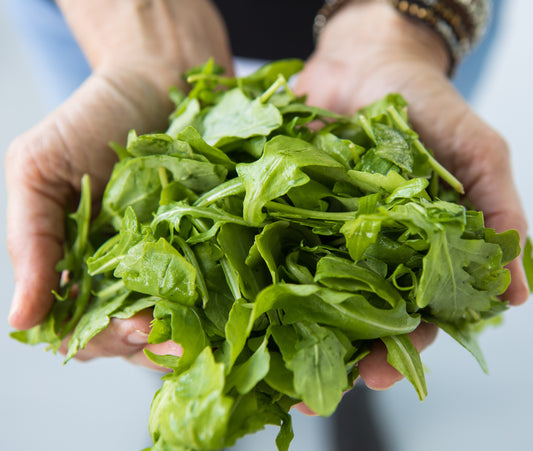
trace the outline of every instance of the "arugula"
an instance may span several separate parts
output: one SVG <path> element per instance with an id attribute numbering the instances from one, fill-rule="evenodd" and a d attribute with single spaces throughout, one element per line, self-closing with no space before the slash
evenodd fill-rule
<path id="1" fill-rule="evenodd" d="M 435 323 L 472 354 L 486 372 L 487 366 L 475 337 L 482 324 L 507 309 L 502 297 L 511 279 L 505 266 L 520 253 L 518 233 L 511 231 L 499 234 L 484 226 L 482 214 L 443 199 L 457 198 L 439 180 L 461 193 L 461 183 L 436 161 L 409 126 L 405 99 L 393 93 L 348 118 L 307 104 L 287 87 L 287 79 L 303 68 L 298 59 L 270 63 L 245 78 L 229 78 L 211 61 L 187 74 L 191 89 L 188 95 L 173 90 L 171 95 L 176 104 L 167 132 L 142 135 L 130 132 L 126 147 L 112 145 L 120 157 L 102 198 L 99 216 L 92 223 L 89 178 L 84 177 L 79 209 L 68 218 L 65 257 L 57 269 L 68 273 L 56 295 L 57 300 L 44 323 L 28 331 L 16 331 L 11 336 L 28 344 L 47 343 L 56 351 L 68 335 L 68 361 L 114 318 L 127 318 L 146 308 L 154 309 L 150 344 L 172 340 L 183 347 L 183 356 L 161 356 L 145 352 L 154 362 L 171 369 L 153 400 L 149 427 L 154 443 L 152 450 L 215 450 L 230 446 L 239 438 L 271 424 L 281 426 L 275 445 L 286 451 L 293 437 L 289 409 L 302 400 L 319 415 L 331 415 L 358 374 L 356 363 L 368 353 L 371 342 L 379 338 L 387 346 L 388 361 L 411 382 L 421 400 L 428 394 L 422 362 L 408 335 L 422 322 Z M 528 242 L 526 264 L 531 274 L 531 247 Z"/>

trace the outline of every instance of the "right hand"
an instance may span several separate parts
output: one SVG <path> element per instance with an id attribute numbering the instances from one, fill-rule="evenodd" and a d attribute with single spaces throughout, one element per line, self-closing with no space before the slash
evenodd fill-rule
<path id="1" fill-rule="evenodd" d="M 109 146 L 109 141 L 124 142 L 129 130 L 134 129 L 139 133 L 165 129 L 172 106 L 168 96 L 168 87 L 173 84 L 184 89 L 180 74 L 212 57 L 231 74 L 231 56 L 223 23 L 210 3 L 203 0 L 124 2 L 120 0 L 97 0 L 90 2 L 63 0 L 58 2 L 93 70 L 92 75 L 68 100 L 39 124 L 15 140 L 8 150 L 5 162 L 8 199 L 7 220 L 7 243 L 15 274 L 15 288 L 9 320 L 11 326 L 17 329 L 28 329 L 43 321 L 54 302 L 52 291 L 58 287 L 59 275 L 54 268 L 63 255 L 65 210 L 75 210 L 79 196 L 81 177 L 87 173 L 91 178 L 92 200 L 98 205 L 116 158 Z M 133 344 L 126 338 L 131 332 L 148 330 L 151 316 L 143 314 L 129 320 L 115 320 L 83 354 L 83 360 L 102 355 L 143 355 L 135 362 L 152 366 L 141 351 L 147 345 L 140 340 Z M 170 343 L 167 352 L 176 351 Z"/>

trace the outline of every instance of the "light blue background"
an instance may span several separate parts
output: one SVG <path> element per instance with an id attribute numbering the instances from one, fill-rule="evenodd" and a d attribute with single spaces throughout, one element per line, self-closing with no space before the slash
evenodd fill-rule
<path id="1" fill-rule="evenodd" d="M 6 320 L 13 288 L 12 271 L 3 238 L 0 242 L 0 285 L 4 294 L 0 303 L 0 451 L 94 451 L 137 451 L 149 445 L 147 426 L 150 401 L 159 384 L 158 375 L 115 359 L 100 360 L 85 364 L 72 362 L 63 367 L 60 358 L 44 352 L 42 348 L 30 348 L 7 338 L 10 330 Z M 488 330 L 480 339 L 490 367 L 490 376 L 484 375 L 470 355 L 442 334 L 434 345 L 423 354 L 423 360 L 429 371 L 427 378 L 430 397 L 422 404 L 408 383 L 402 382 L 389 391 L 373 394 L 382 428 L 393 451 L 448 451 L 495 450 L 518 451 L 532 449 L 533 361 L 533 305 L 531 301 L 526 305 L 507 312 L 504 327 Z M 533 2 L 526 0 L 507 0 L 500 12 L 497 36 L 485 61 L 483 72 L 469 98 L 475 110 L 506 138 L 512 150 L 512 163 L 529 221 L 533 225 L 533 150 L 532 146 L 533 94 L 532 30 Z M 34 63 L 22 57 L 22 46 L 14 39 L 13 24 L 7 21 L 0 1 L 0 148 L 5 150 L 13 138 L 37 122 L 48 108 L 49 100 L 39 95 L 43 74 L 36 73 Z M 296 438 L 291 451 L 328 451 L 328 421 L 294 413 Z M 269 430 L 263 439 L 243 442 L 240 450 L 270 451 L 275 449 Z M 5 178 L 0 171 L 0 215 L 5 216 Z M 5 220 L 3 216 L 0 222 L 0 235 L 5 238 Z M 357 436 L 353 447 L 357 450 Z"/>

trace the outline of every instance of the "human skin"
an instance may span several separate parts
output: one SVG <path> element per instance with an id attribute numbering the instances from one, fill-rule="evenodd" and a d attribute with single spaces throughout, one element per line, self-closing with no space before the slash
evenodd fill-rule
<path id="1" fill-rule="evenodd" d="M 478 116 L 454 88 L 447 75 L 450 62 L 444 42 L 434 31 L 422 24 L 406 18 L 385 2 L 354 2 L 346 5 L 331 18 L 321 33 L 317 47 L 299 78 L 296 91 L 308 94 L 308 102 L 341 113 L 349 114 L 391 92 L 400 92 L 407 99 L 409 118 L 424 143 L 431 148 L 439 161 L 463 183 L 466 195 L 476 208 L 483 211 L 486 225 L 500 232 L 511 229 L 519 231 L 523 246 L 527 233 L 527 224 L 519 196 L 513 181 L 509 149 L 504 139 Z M 386 356 L 385 346 L 378 340 L 373 346 L 371 354 L 359 363 L 360 375 L 368 387 L 385 390 L 402 377 L 393 367 L 382 364 Z M 515 306 L 524 303 L 530 295 L 521 258 L 508 265 L 513 280 L 503 298 Z M 436 336 L 436 326 L 424 324 L 411 334 L 412 341 L 419 350 L 430 344 Z"/>
<path id="2" fill-rule="evenodd" d="M 15 274 L 15 288 L 9 320 L 15 329 L 28 329 L 44 320 L 54 300 L 51 290 L 57 287 L 59 276 L 54 269 L 63 252 L 65 208 L 75 206 L 79 197 L 81 177 L 86 173 L 90 175 L 95 212 L 116 159 L 108 144 L 112 141 L 123 143 L 130 128 L 142 133 L 165 129 L 173 106 L 167 95 L 170 85 L 186 88 L 181 75 L 190 68 L 206 62 L 211 56 L 231 74 L 232 62 L 225 26 L 216 9 L 206 0 L 63 0 L 58 0 L 58 5 L 92 68 L 92 75 L 65 103 L 33 128 L 15 140 L 8 149 L 5 161 L 8 200 L 7 217 L 7 243 Z M 139 362 L 153 367 L 143 354 L 150 320 L 150 312 L 144 312 L 131 320 L 119 321 L 113 320 L 111 326 L 80 353 L 79 358 L 85 360 L 91 357 L 116 355 L 128 357 L 134 362 L 139 355 Z M 150 348 L 154 351 L 174 351 L 174 345 L 169 343 Z"/>
<path id="3" fill-rule="evenodd" d="M 92 198 L 97 206 L 116 158 L 108 145 L 109 141 L 123 142 L 131 128 L 141 133 L 164 128 L 172 107 L 166 91 L 170 85 L 184 87 L 180 74 L 212 57 L 232 74 L 232 58 L 224 25 L 217 12 L 208 0 L 97 0 L 59 0 L 58 4 L 94 71 L 89 79 L 62 105 L 39 124 L 13 142 L 6 155 L 6 176 L 8 192 L 8 247 L 14 267 L 16 285 L 9 321 L 15 329 L 28 329 L 43 320 L 53 303 L 52 289 L 57 287 L 59 275 L 53 269 L 62 256 L 65 206 L 74 206 L 79 196 L 81 176 L 87 172 L 91 177 Z M 407 20 L 385 3 L 360 2 L 346 5 L 331 18 L 320 37 L 317 48 L 300 76 L 296 89 L 308 95 L 308 102 L 342 113 L 350 113 L 391 91 L 400 92 L 410 102 L 409 115 L 415 127 L 440 161 L 461 180 L 471 201 L 485 212 L 487 224 L 499 231 L 515 228 L 525 237 L 526 224 L 511 174 L 508 148 L 500 136 L 477 117 L 454 89 L 446 76 L 448 61 L 445 47 L 438 36 L 424 26 Z M 180 353 L 180 347 L 170 342 L 154 345 L 146 344 L 152 317 L 149 310 L 127 320 L 113 319 L 107 329 L 96 336 L 76 357 L 82 361 L 101 356 L 122 356 L 137 364 L 158 368 L 144 356 L 144 348 L 160 354 Z M 359 363 L 360 375 L 370 388 L 386 389 L 402 377 L 386 361 L 386 352 L 382 342 L 376 341 L 371 354 Z M 509 266 L 514 280 L 506 295 L 512 304 L 520 304 L 528 297 L 522 265 L 518 259 Z M 416 347 L 421 351 L 435 339 L 436 327 L 424 324 L 410 335 Z"/>

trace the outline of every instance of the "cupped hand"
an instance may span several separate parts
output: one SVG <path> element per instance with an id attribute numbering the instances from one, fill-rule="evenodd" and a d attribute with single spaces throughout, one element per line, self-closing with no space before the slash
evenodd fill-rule
<path id="1" fill-rule="evenodd" d="M 52 290 L 57 289 L 59 276 L 55 268 L 63 253 L 65 211 L 74 211 L 79 198 L 81 178 L 85 173 L 90 176 L 94 211 L 98 211 L 98 204 L 116 159 L 109 142 L 124 142 L 130 129 L 142 133 L 166 129 L 172 105 L 168 97 L 168 88 L 172 84 L 182 88 L 181 73 L 213 57 L 231 73 L 231 57 L 224 27 L 217 13 L 207 1 L 190 2 L 186 1 L 126 2 L 119 0 L 97 0 L 93 2 L 74 2 L 62 0 L 57 3 L 62 9 L 93 69 L 93 74 L 68 100 L 39 124 L 15 140 L 8 150 L 5 161 L 8 200 L 7 219 L 7 243 L 14 270 L 15 287 L 9 319 L 11 326 L 17 329 L 28 329 L 43 321 L 54 301 Z M 128 320 L 114 320 L 80 355 L 81 359 L 105 355 L 128 356 L 132 361 L 152 366 L 141 351 L 146 345 L 145 337 L 152 315 L 144 313 Z M 176 345 L 162 344 L 153 348 L 171 354 Z M 134 331 L 140 331 L 134 344 L 127 339 Z"/>
<path id="2" fill-rule="evenodd" d="M 476 208 L 483 211 L 486 225 L 500 232 L 510 229 L 518 230 L 524 244 L 527 231 L 525 215 L 513 180 L 508 147 L 504 139 L 475 113 L 455 89 L 446 74 L 449 62 L 445 46 L 438 35 L 424 25 L 407 19 L 384 2 L 356 2 L 347 5 L 334 15 L 323 30 L 316 49 L 298 80 L 296 91 L 307 94 L 308 103 L 330 109 L 339 113 L 349 114 L 391 92 L 403 94 L 409 104 L 408 113 L 414 128 L 439 161 L 463 183 L 467 196 Z M 377 341 L 371 354 L 361 361 L 359 366 L 361 377 L 370 388 L 386 389 L 402 377 L 387 363 L 384 346 Z M 512 283 L 503 297 L 513 305 L 519 305 L 527 300 L 529 293 L 521 258 L 509 264 Z M 419 351 L 428 346 L 435 338 L 436 328 L 423 323 L 410 337 Z"/>

